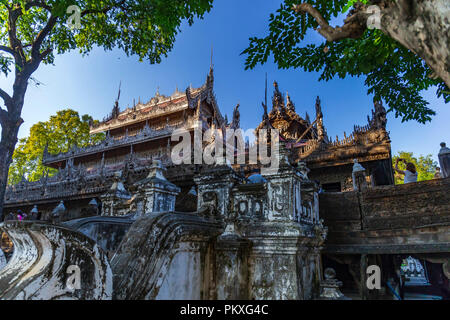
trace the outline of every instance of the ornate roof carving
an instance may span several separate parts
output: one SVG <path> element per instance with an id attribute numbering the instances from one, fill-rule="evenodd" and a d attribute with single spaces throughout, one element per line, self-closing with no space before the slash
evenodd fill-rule
<path id="1" fill-rule="evenodd" d="M 128 108 L 121 112 L 118 112 L 118 100 L 116 100 L 112 113 L 100 123 L 91 125 L 91 133 L 103 132 L 131 124 L 145 121 L 149 119 L 160 117 L 170 113 L 181 111 L 188 108 L 194 109 L 198 108 L 199 102 L 206 101 L 214 110 L 218 118 L 219 122 L 223 123 L 224 121 L 217 104 L 216 98 L 213 90 L 214 82 L 214 78 L 213 69 L 211 68 L 207 76 L 205 83 L 199 88 L 191 88 L 190 86 L 183 92 L 179 91 L 178 87 L 173 94 L 169 96 L 162 95 L 157 91 L 154 97 L 150 99 L 147 103 L 143 103 L 139 102 L 131 108 Z"/>
<path id="2" fill-rule="evenodd" d="M 359 126 L 355 125 L 352 133 L 348 136 L 344 131 L 344 137 L 340 139 L 337 135 L 335 140 L 328 140 L 328 138 L 321 142 L 317 139 L 310 140 L 305 144 L 301 146 L 295 146 L 297 158 L 305 160 L 309 162 L 314 162 L 321 163 L 329 161 L 351 163 L 353 158 L 360 157 L 374 160 L 381 159 L 385 159 L 389 158 L 390 148 L 390 141 L 389 134 L 386 130 L 386 111 L 380 102 L 375 102 L 372 112 L 372 118 L 368 117 L 368 124 L 364 126 Z M 318 133 L 320 136 L 320 129 Z"/>
<path id="3" fill-rule="evenodd" d="M 267 106 L 263 103 L 264 112 L 263 116 L 263 120 L 257 128 L 256 133 L 263 128 L 274 128 L 279 130 L 281 140 L 285 141 L 287 147 L 293 150 L 294 158 L 298 160 L 315 161 L 345 161 L 348 157 L 348 162 L 351 163 L 354 157 L 362 156 L 367 153 L 370 156 L 385 158 L 389 157 L 390 147 L 390 143 L 389 134 L 386 130 L 386 111 L 381 102 L 375 102 L 371 117 L 368 117 L 368 125 L 361 127 L 355 125 L 353 132 L 348 136 L 344 131 L 344 137 L 340 139 L 338 137 L 333 141 L 328 138 L 324 125 L 320 98 L 318 96 L 315 103 L 316 115 L 316 119 L 311 123 L 308 115 L 306 112 L 306 120 L 302 119 L 295 111 L 295 105 L 287 92 L 285 101 L 276 81 L 274 83 L 274 91 L 272 101 L 272 110 L 267 114 Z"/>
<path id="4" fill-rule="evenodd" d="M 316 136 L 316 129 L 312 127 L 310 123 L 299 116 L 296 112 L 294 103 L 290 98 L 289 94 L 286 94 L 286 102 L 278 86 L 278 84 L 275 80 L 274 85 L 274 91 L 272 101 L 272 110 L 267 115 L 267 107 L 263 102 L 264 113 L 263 120 L 256 129 L 256 132 L 268 126 L 279 130 L 281 138 L 285 141 L 290 142 L 296 141 L 300 138 L 311 139 Z"/>

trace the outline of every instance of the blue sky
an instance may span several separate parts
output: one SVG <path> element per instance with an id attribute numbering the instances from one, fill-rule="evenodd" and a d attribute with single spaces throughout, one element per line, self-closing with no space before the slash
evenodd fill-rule
<path id="1" fill-rule="evenodd" d="M 372 96 L 367 95 L 367 89 L 362 78 L 337 79 L 329 82 L 318 82 L 319 73 L 305 73 L 301 70 L 278 70 L 270 58 L 268 63 L 249 71 L 244 70 L 245 57 L 239 55 L 248 45 L 248 38 L 252 36 L 262 36 L 266 34 L 269 14 L 277 9 L 281 1 L 231 0 L 216 0 L 210 13 L 190 27 L 184 24 L 172 50 L 160 65 L 151 65 L 147 62 L 138 62 L 137 56 L 128 57 L 118 50 L 106 52 L 98 48 L 86 57 L 82 57 L 77 51 L 56 57 L 55 66 L 41 66 L 33 76 L 44 84 L 37 87 L 30 83 L 22 116 L 25 121 L 19 132 L 20 137 L 27 136 L 32 125 L 39 121 L 45 121 L 59 109 L 72 108 L 83 114 L 88 113 L 96 119 L 102 119 L 112 108 L 121 80 L 122 88 L 120 103 L 122 109 L 132 105 L 134 99 L 147 102 L 159 88 L 160 93 L 168 95 L 174 92 L 176 87 L 183 90 L 190 85 L 197 87 L 204 83 L 210 62 L 211 46 L 214 50 L 213 59 L 215 74 L 215 91 L 220 108 L 231 120 L 232 110 L 238 102 L 241 107 L 241 127 L 254 128 L 261 122 L 262 112 L 261 102 L 264 98 L 264 73 L 268 73 L 270 99 L 274 80 L 278 81 L 280 90 L 289 92 L 299 114 L 303 117 L 306 111 L 313 117 L 316 95 L 321 97 L 325 126 L 330 137 L 343 136 L 343 132 L 351 133 L 354 124 L 365 125 L 372 106 Z M 388 114 L 388 128 L 392 142 L 392 150 L 394 154 L 399 150 L 412 151 L 416 154 L 432 154 L 436 161 L 440 142 L 445 141 L 450 145 L 450 107 L 435 97 L 435 89 L 422 93 L 437 114 L 430 123 L 424 125 L 413 122 L 402 123 L 392 113 Z M 5 79 L 3 75 L 0 79 L 0 87 L 11 93 L 11 77 Z M 312 31 L 308 41 L 324 41 L 319 35 Z"/>

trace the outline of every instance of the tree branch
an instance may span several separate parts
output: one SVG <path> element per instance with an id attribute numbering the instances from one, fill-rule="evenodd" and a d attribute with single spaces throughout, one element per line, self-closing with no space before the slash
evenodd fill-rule
<path id="1" fill-rule="evenodd" d="M 9 103 L 11 100 L 12 99 L 9 94 L 0 88 L 0 96 L 4 101 L 5 105 Z"/>
<path id="2" fill-rule="evenodd" d="M 48 48 L 40 54 L 40 59 L 41 61 L 45 59 L 53 50 L 54 49 Z"/>
<path id="3" fill-rule="evenodd" d="M 363 34 L 367 27 L 365 23 L 368 19 L 364 17 L 363 10 L 360 10 L 366 6 L 361 6 L 351 15 L 346 18 L 342 27 L 331 27 L 328 22 L 317 9 L 308 3 L 303 3 L 292 6 L 292 8 L 295 12 L 303 14 L 307 13 L 313 17 L 319 25 L 320 27 L 317 31 L 330 42 L 332 42 L 347 38 L 354 38 L 352 39 L 360 38 Z"/>
<path id="4" fill-rule="evenodd" d="M 8 112 L 5 110 L 1 108 L 0 109 L 0 123 L 3 127 L 3 124 L 7 122 L 8 118 Z"/>
<path id="5" fill-rule="evenodd" d="M 21 14 L 21 9 L 20 7 L 13 10 L 8 10 L 8 33 L 11 50 L 12 49 L 16 64 L 23 68 L 26 62 L 26 57 L 23 50 L 23 46 L 21 42 L 17 37 L 17 28 L 16 23 L 18 18 Z"/>
<path id="6" fill-rule="evenodd" d="M 12 55 L 14 55 L 14 52 L 10 47 L 6 46 L 0 45 L 0 51 L 3 51 L 8 53 Z"/>
<path id="7" fill-rule="evenodd" d="M 31 52 L 32 59 L 40 59 L 40 50 L 42 43 L 45 38 L 51 31 L 56 24 L 58 18 L 52 15 L 51 15 L 46 25 L 38 34 L 32 45 Z"/>
<path id="8" fill-rule="evenodd" d="M 25 6 L 25 10 L 28 10 L 33 7 L 38 7 L 43 8 L 50 12 L 51 12 L 52 8 L 44 2 L 40 1 L 29 1 Z"/>

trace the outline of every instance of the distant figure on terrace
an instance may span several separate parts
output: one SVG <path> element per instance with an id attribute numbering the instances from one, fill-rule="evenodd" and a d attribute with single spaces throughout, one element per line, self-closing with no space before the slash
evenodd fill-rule
<path id="1" fill-rule="evenodd" d="M 5 217 L 4 221 L 5 220 L 6 221 L 10 221 L 17 220 L 15 215 L 11 212 Z"/>
<path id="2" fill-rule="evenodd" d="M 438 179 L 442 178 L 442 175 L 440 171 L 440 167 L 436 167 L 435 176 L 434 174 L 434 179 Z"/>
<path id="3" fill-rule="evenodd" d="M 396 172 L 405 176 L 404 178 L 404 182 L 405 184 L 413 182 L 417 182 L 418 174 L 417 172 L 414 164 L 410 162 L 406 162 L 406 161 L 407 160 L 398 158 L 396 159 L 395 170 Z M 405 171 L 398 169 L 398 165 L 399 161 L 403 161 L 406 165 L 406 169 Z"/>

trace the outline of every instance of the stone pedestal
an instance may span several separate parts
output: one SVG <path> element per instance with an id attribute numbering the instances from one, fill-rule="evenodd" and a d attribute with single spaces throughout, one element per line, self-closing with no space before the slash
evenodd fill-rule
<path id="1" fill-rule="evenodd" d="M 325 278 L 320 284 L 321 291 L 319 299 L 322 300 L 350 300 L 344 296 L 340 290 L 341 285 L 342 287 L 342 282 L 336 279 L 336 272 L 331 268 L 327 268 L 324 273 Z"/>

